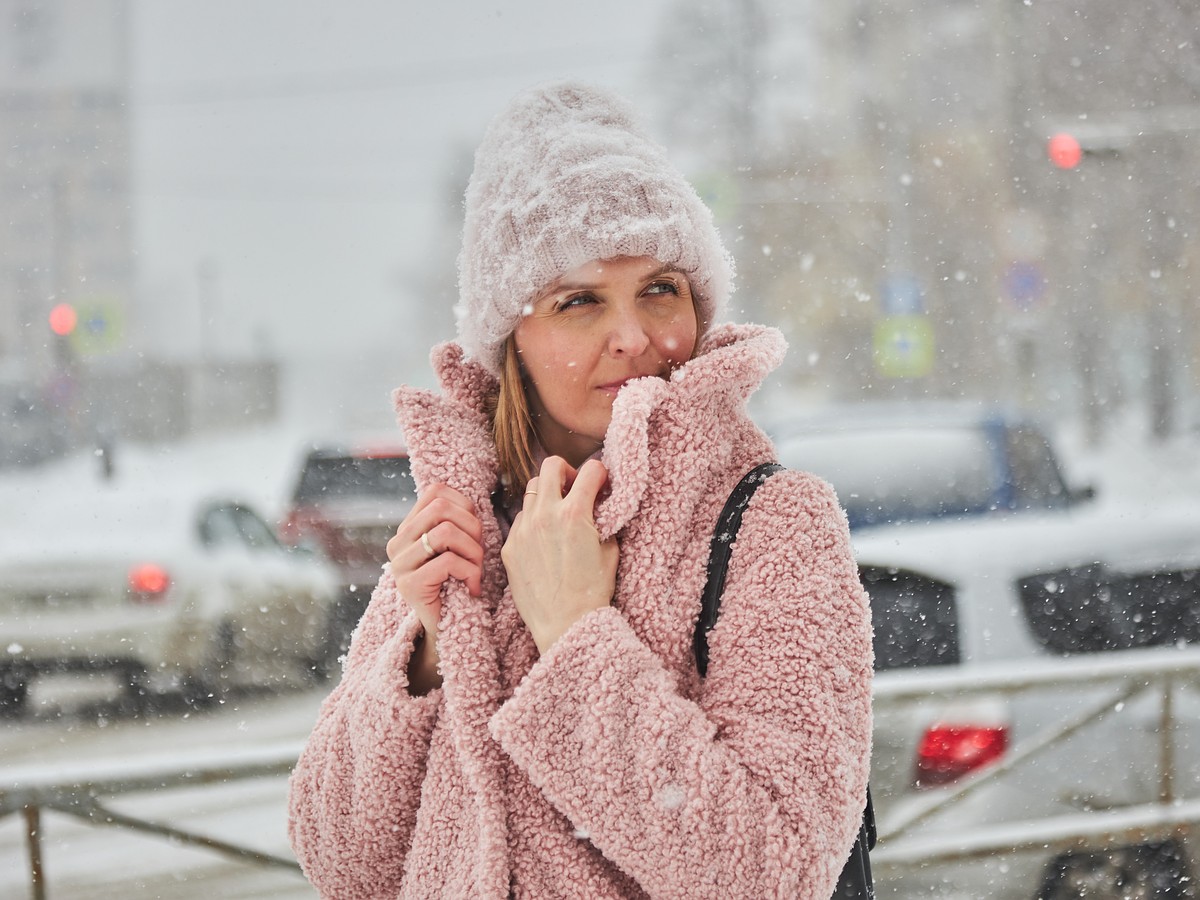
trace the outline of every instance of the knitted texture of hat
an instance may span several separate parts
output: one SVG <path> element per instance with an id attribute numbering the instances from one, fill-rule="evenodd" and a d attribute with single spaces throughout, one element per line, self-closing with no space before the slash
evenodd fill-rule
<path id="1" fill-rule="evenodd" d="M 551 282 L 584 262 L 621 257 L 649 257 L 676 267 L 688 276 L 704 329 L 718 319 L 732 289 L 733 264 L 718 235 L 710 212 L 693 188 L 668 161 L 664 149 L 642 133 L 628 104 L 613 94 L 574 82 L 532 89 L 518 96 L 490 125 L 476 153 L 474 170 L 466 191 L 463 242 L 458 261 L 460 297 L 455 309 L 459 341 L 466 352 L 496 374 L 502 369 L 503 343 L 516 327 L 524 309 Z"/>

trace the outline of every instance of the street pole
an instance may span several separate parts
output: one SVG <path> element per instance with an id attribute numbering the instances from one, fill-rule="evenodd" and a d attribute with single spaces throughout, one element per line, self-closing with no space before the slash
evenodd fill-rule
<path id="1" fill-rule="evenodd" d="M 730 0 L 733 35 L 730 46 L 733 89 L 730 96 L 728 147 L 735 189 L 734 255 L 744 283 L 738 293 L 744 318 L 749 321 L 763 321 L 762 280 L 756 276 L 761 259 L 755 208 L 752 204 L 753 187 L 759 155 L 758 105 L 761 99 L 758 84 L 758 72 L 764 35 L 759 0 Z"/>
<path id="2" fill-rule="evenodd" d="M 1106 421 L 1105 398 L 1102 394 L 1099 368 L 1103 359 L 1100 349 L 1101 340 L 1099 324 L 1103 311 L 1103 299 L 1099 293 L 1093 271 L 1098 260 L 1096 232 L 1093 228 L 1091 194 L 1084 189 L 1089 186 L 1084 172 L 1073 170 L 1063 172 L 1063 184 L 1067 186 L 1066 197 L 1072 251 L 1071 256 L 1073 278 L 1070 291 L 1068 334 L 1073 333 L 1075 362 L 1080 388 L 1081 413 L 1086 447 L 1096 448 L 1104 436 Z"/>
<path id="3" fill-rule="evenodd" d="M 50 279 L 51 305 L 70 302 L 70 275 L 72 267 L 72 206 L 69 195 L 70 179 L 64 168 L 58 167 L 48 177 L 47 185 L 50 205 L 49 275 Z M 56 335 L 54 339 L 51 366 L 58 396 L 62 404 L 59 412 L 65 424 L 72 446 L 82 441 L 80 414 L 79 392 L 81 388 L 81 368 L 74 348 L 67 335 Z"/>
<path id="4" fill-rule="evenodd" d="M 200 336 L 199 359 L 194 386 L 194 398 L 191 404 L 189 430 L 200 431 L 208 425 L 212 417 L 210 406 L 213 394 L 210 388 L 210 379 L 214 377 L 216 364 L 216 303 L 218 268 L 216 261 L 210 257 L 205 257 L 197 264 L 197 298 L 200 320 Z"/>

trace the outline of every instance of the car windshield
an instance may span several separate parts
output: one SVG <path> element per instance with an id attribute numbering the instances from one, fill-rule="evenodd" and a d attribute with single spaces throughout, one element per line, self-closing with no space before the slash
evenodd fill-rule
<path id="1" fill-rule="evenodd" d="M 934 518 L 984 511 L 994 505 L 1002 484 L 984 429 L 955 427 L 880 427 L 821 432 L 814 431 L 777 440 L 780 461 L 790 467 L 812 472 L 832 483 L 853 527 L 890 522 Z"/>
<path id="2" fill-rule="evenodd" d="M 314 456 L 308 460 L 296 490 L 295 501 L 300 504 L 328 502 L 332 500 L 351 500 L 359 498 L 408 500 L 414 498 L 416 493 L 410 470 L 409 458 L 402 456 Z"/>

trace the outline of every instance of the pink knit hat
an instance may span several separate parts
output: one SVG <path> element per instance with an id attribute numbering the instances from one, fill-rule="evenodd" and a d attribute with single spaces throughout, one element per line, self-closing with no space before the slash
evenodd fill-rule
<path id="1" fill-rule="evenodd" d="M 458 262 L 460 298 L 455 310 L 459 341 L 467 353 L 498 375 L 502 367 L 503 343 L 516 326 L 524 308 L 549 283 L 582 263 L 597 259 L 646 256 L 677 267 L 689 277 L 704 329 L 715 321 L 732 291 L 733 265 L 713 225 L 711 213 L 694 190 L 668 161 L 664 151 L 637 127 L 630 107 L 616 95 L 582 84 L 562 82 L 523 92 L 491 123 L 475 155 L 475 167 L 466 191 L 463 243 Z"/>

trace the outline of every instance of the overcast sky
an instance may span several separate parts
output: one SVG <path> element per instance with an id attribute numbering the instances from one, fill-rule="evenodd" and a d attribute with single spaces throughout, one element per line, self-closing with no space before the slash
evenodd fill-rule
<path id="1" fill-rule="evenodd" d="M 139 279 L 138 304 L 145 337 L 162 350 L 188 354 L 198 347 L 201 298 L 208 297 L 218 351 L 241 354 L 264 344 L 285 358 L 378 345 L 394 333 L 401 342 L 410 304 L 422 302 L 410 288 L 424 260 L 446 252 L 446 212 L 454 161 L 472 151 L 488 121 L 517 90 L 551 78 L 574 77 L 606 84 L 636 97 L 654 47 L 661 42 L 667 0 L 608 0 L 601 4 L 566 4 L 549 0 L 429 3 L 405 0 L 250 0 L 131 0 L 135 204 Z"/>

